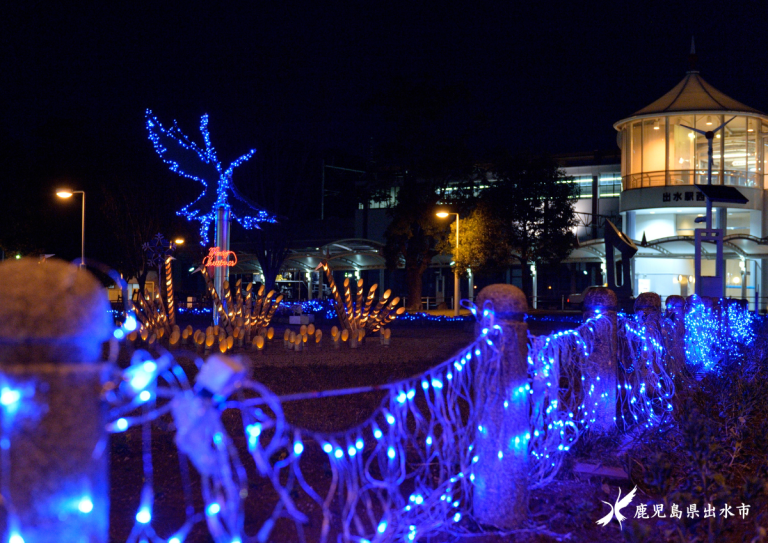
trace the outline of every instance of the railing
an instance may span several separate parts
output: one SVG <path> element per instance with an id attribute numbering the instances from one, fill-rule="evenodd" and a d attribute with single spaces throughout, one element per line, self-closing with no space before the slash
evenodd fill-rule
<path id="1" fill-rule="evenodd" d="M 622 182 L 623 190 L 665 186 L 673 187 L 697 184 L 708 184 L 707 169 L 701 170 L 670 170 L 668 174 L 663 171 L 631 174 L 624 176 Z M 737 170 L 724 170 L 722 180 L 719 170 L 712 170 L 712 184 L 720 185 L 724 179 L 726 185 L 754 188 L 762 187 L 762 174 Z"/>

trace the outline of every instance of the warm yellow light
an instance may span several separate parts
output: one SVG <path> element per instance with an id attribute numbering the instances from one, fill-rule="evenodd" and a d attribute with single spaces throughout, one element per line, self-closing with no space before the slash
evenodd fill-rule
<path id="1" fill-rule="evenodd" d="M 174 241 L 175 244 L 178 245 L 183 245 L 185 241 L 183 238 L 176 238 Z"/>
<path id="2" fill-rule="evenodd" d="M 446 218 L 450 215 L 448 214 L 450 213 L 443 211 L 435 213 L 437 214 L 435 215 L 440 218 Z"/>
<path id="3" fill-rule="evenodd" d="M 57 196 L 61 198 L 67 198 L 71 197 L 73 194 L 72 190 L 66 189 L 59 189 L 56 193 Z"/>
<path id="4" fill-rule="evenodd" d="M 713 124 L 710 116 L 707 116 L 706 121 L 705 125 L 710 126 Z"/>

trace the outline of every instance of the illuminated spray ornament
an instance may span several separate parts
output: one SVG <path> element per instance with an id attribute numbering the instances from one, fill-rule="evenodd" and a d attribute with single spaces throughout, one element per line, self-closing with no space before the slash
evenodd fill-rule
<path id="1" fill-rule="evenodd" d="M 240 194 L 232 183 L 232 175 L 235 168 L 247 161 L 253 156 L 256 150 L 252 149 L 225 168 L 219 160 L 210 138 L 207 114 L 202 116 L 200 126 L 204 142 L 204 148 L 195 143 L 179 129 L 175 121 L 169 129 L 164 128 L 149 108 L 145 114 L 147 130 L 156 152 L 173 172 L 203 184 L 203 191 L 197 199 L 183 207 L 177 214 L 201 223 L 200 233 L 202 246 L 209 242 L 209 225 L 216 220 L 218 209 L 223 208 L 229 212 L 230 217 L 246 229 L 258 228 L 258 222 L 276 222 L 275 216 L 257 207 Z"/>
<path id="2" fill-rule="evenodd" d="M 172 254 L 176 248 L 175 243 L 165 239 L 159 232 L 152 240 L 143 244 L 142 248 L 145 253 L 147 267 L 158 267 L 158 292 L 155 292 L 154 299 L 146 296 L 137 295 L 136 302 L 140 311 L 138 315 L 143 327 L 157 334 L 161 327 L 170 336 L 172 328 L 175 324 L 175 303 L 173 297 L 172 272 L 171 267 Z M 161 282 L 161 272 L 163 267 L 165 268 L 166 303 L 164 305 L 159 291 Z"/>
<path id="3" fill-rule="evenodd" d="M 375 299 L 375 294 L 379 284 L 371 286 L 367 295 L 364 294 L 363 279 L 358 280 L 356 292 L 351 288 L 349 278 L 345 279 L 343 286 L 343 293 L 336 285 L 330 268 L 327 262 L 323 262 L 318 266 L 318 270 L 322 268 L 326 276 L 329 287 L 332 294 L 335 308 L 342 328 L 356 335 L 359 331 L 375 333 L 381 330 L 405 312 L 405 307 L 394 308 L 400 302 L 400 297 L 390 298 L 391 290 L 386 290 L 376 304 Z"/>
<path id="4" fill-rule="evenodd" d="M 166 240 L 162 234 L 158 233 L 153 237 L 151 241 L 143 243 L 141 248 L 145 251 L 147 266 L 159 267 L 163 265 L 167 257 L 171 257 L 176 248 L 175 244 L 168 240 Z"/>

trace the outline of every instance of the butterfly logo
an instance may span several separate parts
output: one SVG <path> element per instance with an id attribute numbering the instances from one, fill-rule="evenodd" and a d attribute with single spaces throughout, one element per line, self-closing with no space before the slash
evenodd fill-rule
<path id="1" fill-rule="evenodd" d="M 614 516 L 620 525 L 620 529 L 624 530 L 621 522 L 627 518 L 621 514 L 621 510 L 630 504 L 630 503 L 635 496 L 637 489 L 636 485 L 633 490 L 628 493 L 622 500 L 621 495 L 621 490 L 619 487 L 619 492 L 615 504 L 613 505 L 602 500 L 601 501 L 610 507 L 610 512 L 605 516 L 597 521 L 596 524 L 603 526 L 608 525 Z"/>

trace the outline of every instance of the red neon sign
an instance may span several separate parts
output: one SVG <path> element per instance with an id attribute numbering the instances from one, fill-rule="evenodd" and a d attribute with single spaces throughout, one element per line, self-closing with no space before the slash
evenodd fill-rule
<path id="1" fill-rule="evenodd" d="M 203 260 L 203 266 L 208 267 L 234 267 L 237 263 L 237 257 L 233 251 L 223 251 L 218 247 L 213 247 L 209 249 L 209 253 Z"/>

